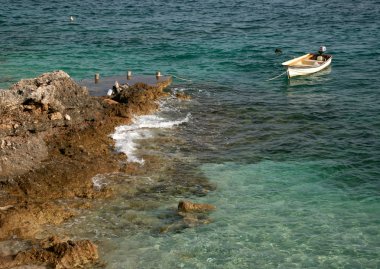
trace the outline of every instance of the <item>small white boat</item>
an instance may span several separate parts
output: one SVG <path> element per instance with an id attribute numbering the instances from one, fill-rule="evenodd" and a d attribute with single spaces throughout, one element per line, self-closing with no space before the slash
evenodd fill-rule
<path id="1" fill-rule="evenodd" d="M 321 47 L 318 54 L 310 53 L 304 55 L 288 61 L 281 64 L 287 68 L 287 74 L 289 78 L 297 76 L 307 75 L 310 74 L 315 73 L 324 69 L 330 65 L 332 60 L 332 56 L 324 54 L 322 53 L 327 50 L 325 47 Z"/>

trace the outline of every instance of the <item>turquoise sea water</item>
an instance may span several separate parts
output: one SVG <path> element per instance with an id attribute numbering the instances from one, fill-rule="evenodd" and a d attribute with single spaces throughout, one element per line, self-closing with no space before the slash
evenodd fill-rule
<path id="1" fill-rule="evenodd" d="M 380 4 L 376 1 L 287 1 L 283 0 L 249 1 L 133 1 L 16 1 L 2 0 L 0 4 L 0 88 L 5 88 L 20 79 L 57 69 L 63 69 L 76 79 L 91 77 L 97 72 L 104 76 L 126 73 L 128 69 L 136 73 L 153 74 L 156 70 L 190 79 L 191 83 L 175 79 L 174 88 L 194 96 L 192 102 L 168 102 L 160 115 L 170 120 L 184 119 L 190 113 L 190 119 L 179 126 L 155 132 L 161 137 L 176 137 L 181 143 L 167 147 L 158 144 L 156 148 L 164 155 L 175 156 L 196 165 L 197 170 L 217 185 L 217 189 L 203 197 L 187 197 L 196 201 L 214 203 L 219 210 L 211 214 L 214 223 L 177 233 L 159 235 L 152 230 L 126 225 L 132 214 L 125 201 L 115 201 L 110 210 L 106 207 L 70 224 L 70 229 L 77 227 L 76 234 L 100 240 L 101 251 L 108 268 L 380 268 L 380 77 Z M 304 53 L 317 50 L 321 44 L 334 56 L 332 67 L 320 74 L 288 81 L 285 77 L 267 81 L 283 72 L 281 62 Z M 153 227 L 158 220 L 153 211 L 146 209 L 133 215 L 140 216 Z M 162 202 L 161 210 L 174 206 L 180 197 L 169 197 Z M 151 149 L 147 143 L 141 142 L 140 150 Z M 148 178 L 140 178 L 141 183 L 150 184 Z M 274 53 L 276 48 L 282 48 L 281 56 Z M 184 170 L 183 181 L 189 175 Z M 68 16 L 75 16 L 72 23 Z"/>

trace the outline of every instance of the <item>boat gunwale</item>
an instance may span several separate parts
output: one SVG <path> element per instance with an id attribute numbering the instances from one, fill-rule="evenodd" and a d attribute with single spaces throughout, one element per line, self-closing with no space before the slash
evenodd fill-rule
<path id="1" fill-rule="evenodd" d="M 318 68 L 326 64 L 330 61 L 330 63 L 332 59 L 332 55 L 325 54 L 322 56 L 326 57 L 324 61 L 318 61 L 319 65 L 318 66 L 308 65 L 291 65 L 293 64 L 303 60 L 304 59 L 313 58 L 311 57 L 318 56 L 318 54 L 313 53 L 309 53 L 293 59 L 292 59 L 282 63 L 282 65 L 288 68 L 297 68 L 301 69 Z"/>
<path id="2" fill-rule="evenodd" d="M 308 69 L 319 68 L 325 65 L 327 65 L 331 63 L 332 57 L 331 55 L 327 55 L 330 57 L 328 58 L 324 61 L 317 61 L 320 62 L 318 66 L 308 65 L 287 65 L 287 68 L 296 69 Z"/>

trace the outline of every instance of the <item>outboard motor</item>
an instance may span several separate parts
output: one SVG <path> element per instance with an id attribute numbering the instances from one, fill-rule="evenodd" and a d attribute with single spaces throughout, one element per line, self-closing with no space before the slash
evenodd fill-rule
<path id="1" fill-rule="evenodd" d="M 326 47 L 325 46 L 321 46 L 318 51 L 319 55 L 317 58 L 317 61 L 324 61 L 323 53 L 326 51 Z"/>
<path id="2" fill-rule="evenodd" d="M 321 55 L 326 51 L 326 47 L 325 46 L 321 46 L 319 49 L 318 53 Z"/>

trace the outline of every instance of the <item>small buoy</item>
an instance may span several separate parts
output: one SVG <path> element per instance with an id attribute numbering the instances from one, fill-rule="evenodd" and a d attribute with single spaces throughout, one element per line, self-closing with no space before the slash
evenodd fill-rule
<path id="1" fill-rule="evenodd" d="M 275 50 L 275 54 L 278 55 L 282 54 L 282 50 L 280 48 L 276 48 Z"/>

